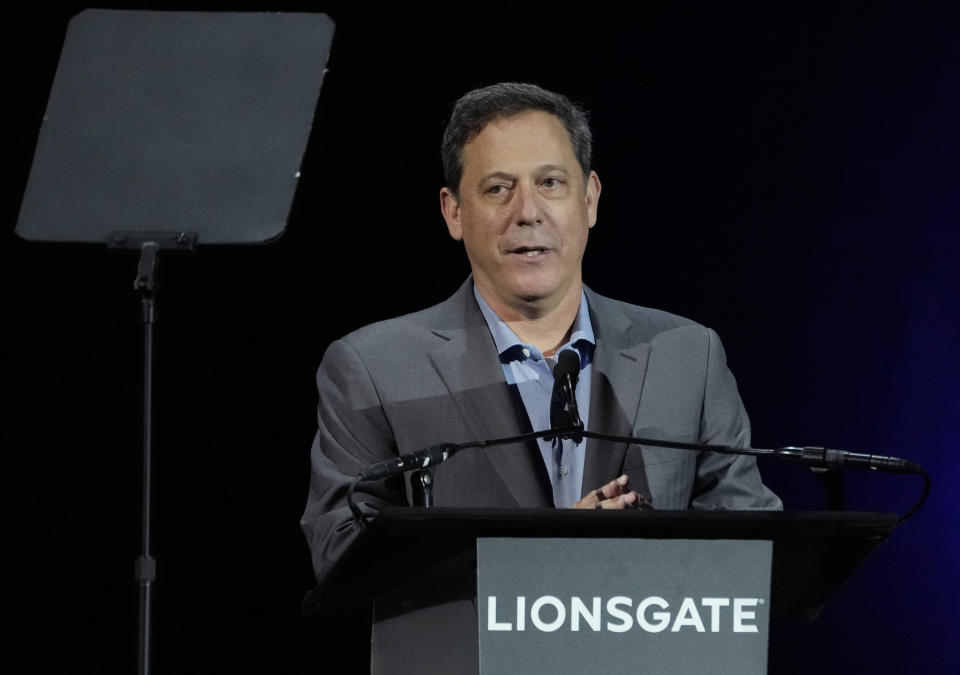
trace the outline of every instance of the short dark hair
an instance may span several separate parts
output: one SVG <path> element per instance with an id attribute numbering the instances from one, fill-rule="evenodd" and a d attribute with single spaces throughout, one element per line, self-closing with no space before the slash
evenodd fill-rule
<path id="1" fill-rule="evenodd" d="M 505 82 L 470 91 L 456 101 L 442 138 L 441 153 L 445 180 L 448 188 L 458 197 L 463 171 L 463 151 L 466 144 L 480 133 L 486 125 L 495 120 L 506 118 L 532 110 L 539 110 L 556 116 L 564 125 L 585 178 L 589 175 L 591 169 L 592 149 L 592 136 L 588 120 L 588 114 L 565 96 L 528 83 Z"/>

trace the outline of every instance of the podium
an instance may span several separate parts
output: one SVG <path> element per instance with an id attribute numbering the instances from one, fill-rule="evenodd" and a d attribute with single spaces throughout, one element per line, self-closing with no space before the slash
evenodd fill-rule
<path id="1" fill-rule="evenodd" d="M 302 608 L 307 617 L 320 618 L 372 610 L 371 673 L 479 673 L 481 634 L 477 617 L 487 608 L 477 604 L 477 541 L 515 540 L 517 544 L 562 539 L 588 546 L 599 540 L 657 542 L 725 543 L 732 550 L 762 542 L 772 543 L 772 562 L 769 567 L 769 618 L 813 622 L 828 602 L 897 524 L 897 515 L 867 512 L 664 511 L 594 511 L 541 509 L 484 509 L 388 507 L 356 539 L 324 580 L 303 598 Z M 710 633 L 707 614 L 700 625 L 679 633 Z M 594 574 L 592 560 L 583 560 L 583 575 Z M 624 672 L 637 672 L 635 668 L 624 667 Z"/>

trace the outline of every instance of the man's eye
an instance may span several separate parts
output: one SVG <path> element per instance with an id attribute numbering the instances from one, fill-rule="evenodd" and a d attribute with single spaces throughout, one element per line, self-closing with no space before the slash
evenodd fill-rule
<path id="1" fill-rule="evenodd" d="M 506 186 L 500 184 L 494 185 L 487 188 L 487 193 L 495 195 L 503 193 L 506 189 Z"/>
<path id="2" fill-rule="evenodd" d="M 558 187 L 562 184 L 562 180 L 558 178 L 554 177 L 548 177 L 543 180 L 543 185 L 548 188 L 554 188 Z"/>

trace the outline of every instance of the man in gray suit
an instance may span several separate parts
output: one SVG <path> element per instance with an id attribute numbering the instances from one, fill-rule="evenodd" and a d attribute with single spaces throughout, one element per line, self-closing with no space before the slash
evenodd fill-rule
<path id="1" fill-rule="evenodd" d="M 552 370 L 560 351 L 575 350 L 581 369 L 575 392 L 586 429 L 607 434 L 743 447 L 750 444 L 750 425 L 715 332 L 678 316 L 612 300 L 594 293 L 582 284 L 581 264 L 589 232 L 596 222 L 601 183 L 591 166 L 591 136 L 585 113 L 564 97 L 532 85 L 505 83 L 469 92 L 457 102 L 444 135 L 442 151 L 447 185 L 440 192 L 441 210 L 452 238 L 463 241 L 473 274 L 449 300 L 423 311 L 367 326 L 329 345 L 318 372 L 319 405 L 309 498 L 302 522 L 320 579 L 341 554 L 357 529 L 345 500 L 348 483 L 366 466 L 440 443 L 499 438 L 550 428 L 556 414 Z M 544 440 L 460 452 L 435 468 L 434 503 L 439 506 L 624 509 L 651 505 L 658 509 L 781 509 L 781 501 L 762 484 L 754 459 L 749 457 L 636 446 L 596 440 Z M 354 496 L 362 511 L 372 514 L 385 505 L 410 503 L 409 488 L 399 476 L 361 485 Z"/>

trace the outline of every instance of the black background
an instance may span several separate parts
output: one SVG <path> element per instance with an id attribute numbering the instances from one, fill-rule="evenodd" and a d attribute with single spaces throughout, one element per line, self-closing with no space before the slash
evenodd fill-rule
<path id="1" fill-rule="evenodd" d="M 337 22 L 333 50 L 286 235 L 269 246 L 209 248 L 162 260 L 157 353 L 154 554 L 159 561 L 155 628 L 156 672 L 353 672 L 335 665 L 335 655 L 367 648 L 360 621 L 312 625 L 299 616 L 299 599 L 313 585 L 308 552 L 297 525 L 306 495 L 315 401 L 313 375 L 328 342 L 358 326 L 440 301 L 454 291 L 469 271 L 460 245 L 450 240 L 438 210 L 440 132 L 453 99 L 472 87 L 505 80 L 531 81 L 565 93 L 591 110 L 597 170 L 603 183 L 600 216 L 585 258 L 585 280 L 598 292 L 691 317 L 719 331 L 754 425 L 754 446 L 813 444 L 909 457 L 930 469 L 935 489 L 925 508 L 881 547 L 812 627 L 780 627 L 771 646 L 771 672 L 956 672 L 959 547 L 955 522 L 960 374 L 958 301 L 958 16 L 951 3 L 636 3 L 630 10 L 616 3 L 382 7 L 339 3 L 116 5 L 128 9 L 323 11 Z M 10 533 L 4 554 L 12 564 L 14 651 L 27 660 L 22 672 L 129 672 L 135 668 L 137 591 L 132 572 L 140 537 L 141 332 L 138 300 L 131 288 L 137 256 L 90 246 L 42 245 L 21 241 L 12 233 L 66 25 L 81 6 L 21 8 L 5 24 L 8 173 L 3 248 L 6 399 L 3 436 Z M 920 493 L 918 478 L 857 474 L 845 479 L 850 509 L 903 512 Z M 763 464 L 764 477 L 793 510 L 823 507 L 822 486 L 804 469 Z"/>

